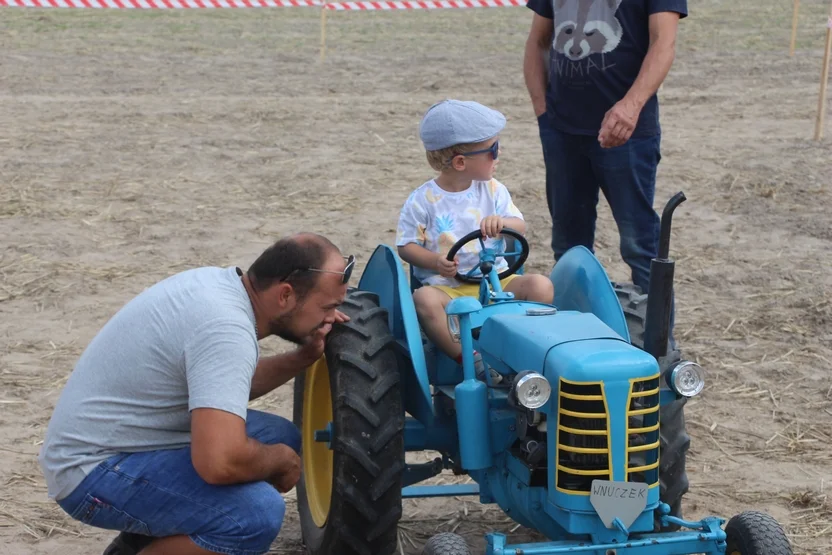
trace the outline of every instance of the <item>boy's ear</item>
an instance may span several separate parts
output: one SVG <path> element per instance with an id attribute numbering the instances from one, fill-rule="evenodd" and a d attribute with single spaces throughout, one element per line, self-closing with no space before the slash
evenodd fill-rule
<path id="1" fill-rule="evenodd" d="M 458 155 L 452 159 L 451 163 L 451 167 L 457 171 L 464 171 L 466 166 L 466 160 L 464 156 Z"/>

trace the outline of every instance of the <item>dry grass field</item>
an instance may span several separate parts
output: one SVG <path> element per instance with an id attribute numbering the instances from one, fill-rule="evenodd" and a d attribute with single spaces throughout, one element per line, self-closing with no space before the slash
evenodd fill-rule
<path id="1" fill-rule="evenodd" d="M 133 295 L 165 276 L 198 265 L 248 264 L 274 238 L 299 230 L 323 232 L 364 263 L 378 242 L 392 243 L 399 208 L 409 191 L 431 176 L 418 140 L 418 120 L 429 105 L 445 97 L 472 98 L 502 110 L 508 117 L 498 177 L 509 187 L 530 225 L 530 270 L 548 273 L 552 265 L 541 150 L 522 75 L 522 49 L 532 14 L 524 8 L 329 14 L 327 60 L 319 63 L 319 10 L 311 9 L 144 11 L 0 9 L 0 496 L 0 554 L 99 554 L 113 534 L 73 523 L 48 499 L 36 456 L 55 401 L 75 361 L 100 326 Z M 812 142 L 828 1 L 803 0 L 797 56 L 788 57 L 791 5 L 787 0 L 696 0 L 681 27 L 677 60 L 661 94 L 664 135 L 656 206 L 681 189 L 689 199 L 676 212 L 672 251 L 677 261 L 677 335 L 685 354 L 707 369 L 708 387 L 689 407 L 691 493 L 686 497 L 685 516 L 730 515 L 748 508 L 767 510 L 783 522 L 798 554 L 832 554 L 832 124 L 823 143 Z M 402 528 L 402 554 L 418 554 L 424 539 L 439 530 L 456 529 L 478 546 L 486 529 L 497 528 L 523 535 L 497 509 L 469 500 L 407 501 Z M 626 279 L 614 221 L 602 200 L 596 251 L 614 279 Z M 300 533 L 290 494 L 288 519 L 273 552 L 301 555 Z M 257 407 L 291 415 L 289 385 L 258 401 Z M 279 341 L 266 340 L 267 352 L 285 348 Z"/>

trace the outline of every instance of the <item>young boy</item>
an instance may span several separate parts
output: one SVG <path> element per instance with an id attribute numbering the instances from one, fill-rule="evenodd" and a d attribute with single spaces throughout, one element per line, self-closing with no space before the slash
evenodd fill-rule
<path id="1" fill-rule="evenodd" d="M 480 242 L 472 241 L 462 248 L 453 262 L 447 260 L 448 251 L 460 238 L 479 228 L 487 238 L 483 239 L 488 248 L 499 248 L 499 234 L 507 226 L 525 235 L 526 225 L 522 214 L 514 204 L 506 187 L 493 177 L 499 152 L 498 135 L 505 125 L 505 117 L 501 113 L 471 101 L 447 100 L 431 106 L 420 123 L 420 134 L 429 164 L 439 175 L 421 186 L 410 195 L 400 213 L 396 243 L 400 257 L 413 266 L 414 275 L 425 285 L 414 292 L 414 302 L 420 322 L 428 338 L 447 355 L 461 362 L 461 346 L 452 340 L 448 327 L 445 308 L 452 298 L 478 295 L 479 285 L 462 283 L 455 279 L 456 273 L 466 274 L 479 263 Z M 504 291 L 514 293 L 516 299 L 552 303 L 554 295 L 553 283 L 546 276 L 532 274 L 515 275 L 505 278 L 500 284 Z M 495 269 L 500 273 L 509 267 L 505 259 L 499 258 Z"/>

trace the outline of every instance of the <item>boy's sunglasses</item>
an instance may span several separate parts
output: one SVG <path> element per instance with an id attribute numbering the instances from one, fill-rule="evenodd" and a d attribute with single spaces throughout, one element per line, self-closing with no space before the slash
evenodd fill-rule
<path id="1" fill-rule="evenodd" d="M 480 154 L 489 153 L 491 154 L 493 160 L 497 160 L 499 151 L 499 141 L 495 141 L 495 143 L 489 148 L 460 154 L 463 156 L 472 156 Z"/>
<path id="2" fill-rule="evenodd" d="M 288 275 L 290 275 L 296 271 L 309 271 L 325 273 L 333 273 L 342 275 L 342 284 L 348 283 L 352 273 L 355 263 L 355 255 L 350 255 L 347 257 L 343 257 L 347 262 L 346 266 L 344 271 L 325 270 L 316 268 L 308 268 L 295 270 Z"/>

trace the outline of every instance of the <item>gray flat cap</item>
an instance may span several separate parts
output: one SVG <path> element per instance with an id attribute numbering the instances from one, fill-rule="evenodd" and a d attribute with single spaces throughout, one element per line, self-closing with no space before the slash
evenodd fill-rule
<path id="1" fill-rule="evenodd" d="M 482 142 L 495 136 L 505 127 L 506 119 L 502 113 L 472 101 L 445 100 L 434 105 L 427 111 L 420 124 L 420 136 L 426 150 L 431 151 L 447 148 L 458 144 Z"/>

